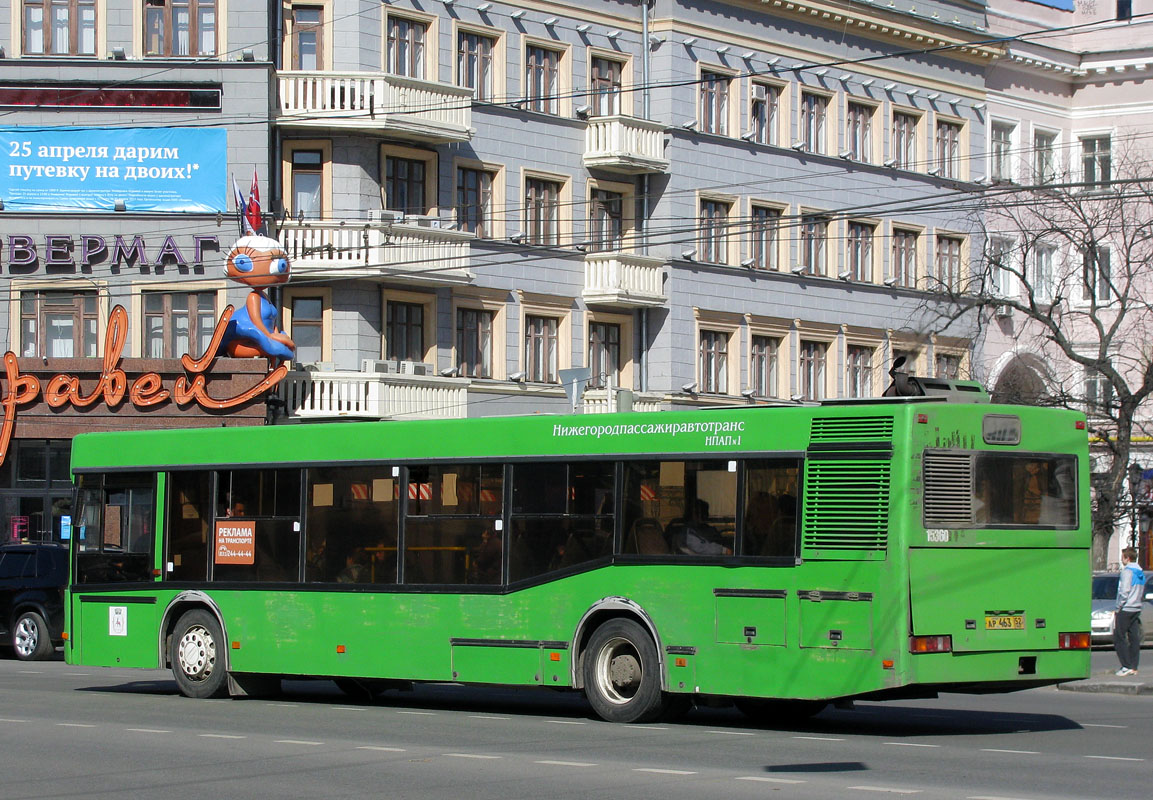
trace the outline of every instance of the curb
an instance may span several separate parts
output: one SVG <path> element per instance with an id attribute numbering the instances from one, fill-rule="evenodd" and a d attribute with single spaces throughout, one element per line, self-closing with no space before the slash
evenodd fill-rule
<path id="1" fill-rule="evenodd" d="M 1094 679 L 1057 684 L 1057 689 L 1065 691 L 1096 693 L 1109 693 L 1133 695 L 1153 695 L 1153 683 L 1134 681 Z"/>

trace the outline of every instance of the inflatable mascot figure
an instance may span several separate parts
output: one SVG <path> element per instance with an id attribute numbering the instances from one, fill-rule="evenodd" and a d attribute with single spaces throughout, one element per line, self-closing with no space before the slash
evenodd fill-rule
<path id="1" fill-rule="evenodd" d="M 243 358 L 264 357 L 274 361 L 290 361 L 295 353 L 294 342 L 277 327 L 277 310 L 264 293 L 263 288 L 286 283 L 289 279 L 289 264 L 286 252 L 277 240 L 265 236 L 252 235 L 239 238 L 227 255 L 225 271 L 228 278 L 252 287 L 244 305 L 236 310 L 228 323 L 220 348 L 229 356 Z"/>

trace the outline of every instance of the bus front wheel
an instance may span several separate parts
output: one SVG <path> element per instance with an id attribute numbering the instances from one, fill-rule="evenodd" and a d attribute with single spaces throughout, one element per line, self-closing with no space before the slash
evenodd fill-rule
<path id="1" fill-rule="evenodd" d="M 195 609 L 187 612 L 180 617 L 170 640 L 169 658 L 175 679 L 182 694 L 192 698 L 208 698 L 224 696 L 227 692 L 226 672 L 223 661 L 223 633 L 215 617 L 203 609 Z"/>
<path id="2" fill-rule="evenodd" d="M 634 621 L 622 618 L 610 620 L 596 629 L 591 638 L 583 660 L 583 682 L 586 695 L 596 714 L 606 721 L 630 723 L 654 721 L 660 717 L 664 709 L 664 698 L 660 688 L 659 659 L 655 643 L 644 628 Z"/>

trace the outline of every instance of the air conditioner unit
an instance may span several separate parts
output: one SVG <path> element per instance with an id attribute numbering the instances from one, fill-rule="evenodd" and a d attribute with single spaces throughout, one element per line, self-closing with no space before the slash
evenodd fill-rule
<path id="1" fill-rule="evenodd" d="M 1010 318 L 1013 314 L 1013 310 L 1012 306 L 1005 304 L 1001 305 L 994 306 L 994 316 L 998 318 Z"/>
<path id="2" fill-rule="evenodd" d="M 430 375 L 434 374 L 434 368 L 432 364 L 426 362 L 399 361 L 400 370 L 398 371 L 402 374 L 415 375 Z"/>
<path id="3" fill-rule="evenodd" d="M 387 360 L 371 359 L 361 359 L 361 371 L 372 373 L 395 373 L 397 370 L 396 362 Z"/>
<path id="4" fill-rule="evenodd" d="M 334 371 L 334 363 L 330 361 L 320 361 L 318 362 L 306 362 L 298 363 L 298 369 L 309 372 L 329 372 Z"/>
<path id="5" fill-rule="evenodd" d="M 384 224 L 399 223 L 403 222 L 405 217 L 404 212 L 386 209 L 368 209 L 366 212 L 368 222 Z"/>
<path id="6" fill-rule="evenodd" d="M 440 228 L 442 224 L 440 218 L 435 216 L 417 215 L 407 215 L 404 220 L 404 224 L 415 225 L 420 227 L 435 228 Z"/>

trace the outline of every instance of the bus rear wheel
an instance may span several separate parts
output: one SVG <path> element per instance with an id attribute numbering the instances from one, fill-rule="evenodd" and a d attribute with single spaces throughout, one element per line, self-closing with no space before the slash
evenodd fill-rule
<path id="1" fill-rule="evenodd" d="M 169 641 L 169 658 L 175 679 L 182 694 L 191 698 L 208 698 L 224 696 L 227 692 L 227 674 L 224 667 L 222 650 L 223 634 L 219 624 L 213 615 L 201 609 L 196 609 L 187 612 L 180 617 Z"/>
<path id="2" fill-rule="evenodd" d="M 664 711 L 665 703 L 660 684 L 659 659 L 656 646 L 649 634 L 637 623 L 628 619 L 613 619 L 602 625 L 593 633 L 583 659 L 582 670 L 585 693 L 596 714 L 606 721 L 628 723 L 649 722 L 659 719 Z"/>

